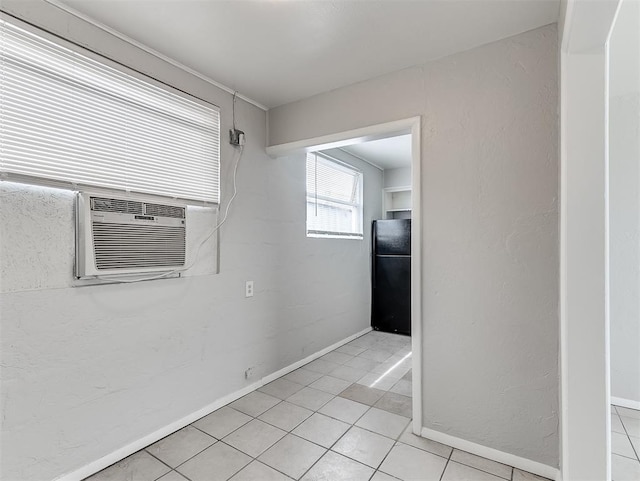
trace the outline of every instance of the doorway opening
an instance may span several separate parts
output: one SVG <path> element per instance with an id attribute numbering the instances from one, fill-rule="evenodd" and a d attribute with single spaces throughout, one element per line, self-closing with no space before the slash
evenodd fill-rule
<path id="1" fill-rule="evenodd" d="M 610 435 L 611 439 L 610 461 L 613 480 L 640 479 L 640 2 L 622 0 L 611 33 L 609 44 L 609 68 L 608 121 L 609 185 L 609 336 L 611 411 Z"/>
<path id="2" fill-rule="evenodd" d="M 364 178 L 361 239 L 371 245 L 371 268 L 372 304 L 363 307 L 381 315 L 384 322 L 373 325 L 373 331 L 361 339 L 380 346 L 387 344 L 397 348 L 393 357 L 382 362 L 384 369 L 378 366 L 376 373 L 365 380 L 375 389 L 385 387 L 399 391 L 411 398 L 411 427 L 414 434 L 420 435 L 422 429 L 421 374 L 422 327 L 421 318 L 421 234 L 420 202 L 421 196 L 420 167 L 420 117 L 406 119 L 281 145 L 267 147 L 267 153 L 273 157 L 305 153 L 309 165 L 309 154 L 330 162 L 360 171 L 365 163 L 367 170 L 375 169 L 380 179 L 373 190 Z M 321 182 L 316 177 L 309 181 L 309 166 L 307 173 L 307 215 L 320 211 L 317 207 L 324 201 L 324 212 L 330 211 L 341 217 L 340 230 L 348 230 L 355 218 L 346 211 L 353 208 L 353 199 L 345 199 L 344 205 L 330 206 L 338 200 L 329 198 L 329 191 L 322 191 Z M 398 276 L 403 279 L 403 286 L 395 300 L 379 288 L 396 284 Z M 378 245 L 385 260 L 394 259 L 376 269 L 376 237 L 381 241 Z M 395 252 L 390 234 L 400 242 L 400 250 Z M 320 168 L 311 169 L 313 176 L 319 175 Z M 358 230 L 355 226 L 352 235 L 357 238 Z M 339 174 L 326 178 L 336 180 Z M 381 287 L 381 274 L 386 277 Z M 311 232 L 307 222 L 307 235 Z"/>

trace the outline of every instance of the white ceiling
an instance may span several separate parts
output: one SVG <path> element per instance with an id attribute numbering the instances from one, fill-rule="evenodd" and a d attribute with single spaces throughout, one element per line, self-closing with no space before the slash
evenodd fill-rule
<path id="1" fill-rule="evenodd" d="M 560 0 L 431 0 L 333 1 L 319 0 L 297 1 L 273 0 L 237 1 L 227 0 L 61 0 L 64 4 L 173 59 L 269 108 L 290 102 L 491 42 L 557 21 Z"/>
<path id="2" fill-rule="evenodd" d="M 341 147 L 343 150 L 367 161 L 383 169 L 391 169 L 411 166 L 411 134 L 398 136 Z"/>

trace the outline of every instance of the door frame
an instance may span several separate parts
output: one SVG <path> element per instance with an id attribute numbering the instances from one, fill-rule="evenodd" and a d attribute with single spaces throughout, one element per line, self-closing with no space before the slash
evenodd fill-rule
<path id="1" fill-rule="evenodd" d="M 560 269 L 561 439 L 560 467 L 563 480 L 607 481 L 611 479 L 609 328 L 609 286 L 608 95 L 608 43 L 621 0 L 603 0 L 591 2 L 580 0 L 564 0 L 561 4 L 559 25 L 561 36 L 560 54 L 561 84 L 560 120 L 561 126 L 561 162 Z"/>
<path id="2" fill-rule="evenodd" d="M 421 117 L 417 116 L 385 123 L 372 125 L 337 133 L 266 147 L 267 154 L 273 158 L 299 153 L 336 148 L 355 143 L 361 143 L 406 134 L 411 134 L 412 149 L 411 176 L 412 227 L 411 232 L 411 300 L 412 384 L 412 429 L 415 435 L 421 435 L 422 425 L 422 264 L 422 214 L 421 209 L 422 193 L 421 170 Z"/>

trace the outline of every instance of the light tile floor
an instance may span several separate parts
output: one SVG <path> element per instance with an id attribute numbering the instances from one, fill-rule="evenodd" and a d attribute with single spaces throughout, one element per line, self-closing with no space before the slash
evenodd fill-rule
<path id="1" fill-rule="evenodd" d="M 411 434 L 411 338 L 373 331 L 274 381 L 90 477 L 86 481 L 252 481 L 284 481 L 293 479 L 307 481 L 391 481 L 395 480 L 438 481 L 542 481 L 543 478 Z M 617 412 L 619 434 L 632 435 L 640 430 L 640 416 Z M 638 462 L 635 453 L 620 441 L 617 456 L 627 462 Z M 619 474 L 631 469 L 618 463 Z M 627 481 L 625 473 L 614 481 Z"/>
<path id="2" fill-rule="evenodd" d="M 611 419 L 612 469 L 612 481 L 640 481 L 640 411 L 632 409 L 611 405 Z"/>

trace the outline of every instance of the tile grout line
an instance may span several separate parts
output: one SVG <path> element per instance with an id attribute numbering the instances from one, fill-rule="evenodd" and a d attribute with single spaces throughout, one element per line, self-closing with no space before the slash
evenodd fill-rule
<path id="1" fill-rule="evenodd" d="M 502 476 L 490 472 L 486 470 L 458 460 L 451 460 L 454 462 L 482 472 L 496 477 L 502 479 L 506 481 L 510 481 L 510 479 L 505 478 Z M 510 478 L 513 478 L 513 473 L 514 467 L 509 465 L 492 460 L 479 455 L 475 455 L 466 451 L 461 450 L 453 447 L 452 456 L 454 451 L 458 450 L 459 451 L 467 453 L 485 460 L 511 468 L 511 473 Z"/>
<path id="2" fill-rule="evenodd" d="M 247 453 L 236 448 L 223 441 L 223 439 L 235 432 L 237 431 L 248 424 L 252 421 L 258 419 L 246 413 L 242 413 L 253 418 L 232 431 L 227 434 L 221 439 L 219 439 L 204 431 L 197 427 L 192 424 L 191 424 L 187 426 L 191 426 L 200 431 L 216 440 L 213 444 L 195 454 L 174 468 L 171 469 L 174 470 L 186 478 L 186 476 L 181 472 L 177 470 L 180 466 L 182 466 L 192 459 L 211 447 L 218 443 L 222 443 L 229 447 L 238 451 L 252 458 L 253 459 L 257 459 Z M 228 404 L 224 406 L 222 407 L 226 407 L 230 405 Z M 145 452 L 148 448 L 144 448 Z M 237 472 L 232 475 L 232 476 L 236 474 L 237 474 Z M 153 454 L 149 453 L 149 454 L 153 456 Z M 242 411 L 237 411 L 240 412 Z M 245 467 L 241 468 L 242 469 Z"/>
<path id="3" fill-rule="evenodd" d="M 374 469 L 374 475 L 379 469 L 365 464 L 358 460 L 350 457 L 342 453 L 337 452 L 332 449 L 351 429 L 351 428 L 356 427 L 358 428 L 377 435 L 384 437 L 393 441 L 397 443 L 397 439 L 402 436 L 403 433 L 406 428 L 406 425 L 405 427 L 398 437 L 394 440 L 394 439 L 384 435 L 359 426 L 356 426 L 356 423 L 366 414 L 373 408 L 373 406 L 369 406 L 365 404 L 361 403 L 358 404 L 362 404 L 369 407 L 368 408 L 360 417 L 359 417 L 352 423 L 350 423 L 350 427 L 339 438 L 328 448 L 325 447 L 313 441 L 304 438 L 292 432 L 292 431 L 305 421 L 309 418 L 307 418 L 303 421 L 297 425 L 292 430 L 287 432 L 287 434 L 290 434 L 303 440 L 311 443 L 323 449 L 325 449 L 325 451 L 320 458 L 309 467 L 301 477 L 305 477 L 303 476 L 310 470 L 330 451 L 335 454 L 342 456 L 357 463 L 370 468 Z M 224 444 L 229 446 L 249 456 L 254 460 L 262 463 L 279 472 L 284 475 L 289 476 L 285 474 L 287 473 L 283 473 L 272 466 L 269 465 L 259 460 L 258 457 L 254 458 L 250 455 L 241 450 L 230 445 L 223 441 L 224 437 L 223 439 L 219 440 L 219 442 L 223 442 Z M 341 420 L 342 419 L 335 418 L 326 414 L 322 413 L 318 411 L 313 411 L 311 412 L 316 413 L 327 417 L 334 420 L 345 423 L 345 421 Z M 261 453 L 258 455 L 260 456 L 270 449 L 282 439 L 287 435 L 285 433 L 285 435 L 273 444 L 271 445 L 267 448 Z M 270 425 L 279 429 L 283 429 L 279 427 L 271 424 L 257 417 L 256 417 L 252 419 L 254 419 L 258 420 Z M 379 465 L 378 464 L 378 468 L 386 458 L 395 445 L 394 445 L 383 459 Z M 287 400 L 282 400 L 277 404 L 275 405 L 270 409 Z M 332 400 L 340 396 L 338 395 L 332 395 L 334 396 Z M 330 401 L 331 403 L 331 400 L 324 404 L 327 405 Z M 319 408 L 320 409 L 325 406 L 324 405 Z M 265 413 L 264 412 L 259 415 L 260 416 Z M 411 420 L 412 419 L 409 419 L 409 424 Z M 354 402 L 358 401 L 354 401 L 350 400 L 350 401 Z M 227 436 L 231 434 L 230 432 Z M 269 393 L 265 393 L 263 394 L 267 394 Z M 327 394 L 331 394 L 333 393 L 329 393 Z M 244 424 L 248 424 L 248 422 Z M 354 384 L 356 383 L 351 383 Z M 347 398 L 342 398 L 345 399 Z M 289 403 L 292 404 L 294 403 Z M 307 409 L 309 408 L 304 408 Z M 266 412 L 269 410 L 265 411 Z M 387 412 L 389 411 L 384 411 Z M 390 413 L 393 414 L 395 413 Z M 435 453 L 430 453 L 433 454 Z"/>
<path id="4" fill-rule="evenodd" d="M 331 452 L 333 453 L 344 457 L 355 462 L 363 465 L 373 469 L 374 471 L 375 472 L 371 475 L 373 476 L 378 470 L 378 469 L 361 462 L 362 461 L 357 460 L 346 455 L 333 450 L 333 449 L 338 442 L 354 427 L 370 432 L 394 441 L 395 442 L 397 442 L 397 437 L 395 441 L 393 439 L 379 433 L 374 432 L 356 425 L 357 422 L 368 412 L 374 407 L 372 406 L 368 406 L 368 409 L 358 418 L 352 423 L 350 423 L 350 426 L 347 430 L 332 443 L 329 448 L 326 448 L 314 442 L 301 437 L 291 432 L 290 434 L 291 434 L 312 443 L 322 447 L 322 448 L 326 449 L 326 452 L 306 471 L 305 472 L 302 476 L 302 477 L 310 471 L 327 453 L 327 452 Z M 344 421 L 319 412 L 320 411 L 315 412 L 319 414 L 335 420 L 341 422 L 345 423 L 346 422 Z M 398 437 L 398 438 L 403 435 L 405 428 L 406 430 L 406 425 L 405 427 Z M 378 466 L 379 467 L 389 453 L 388 452 Z M 389 452 L 390 452 L 392 448 L 396 445 L 392 446 Z M 336 395 L 335 397 L 339 397 L 339 395 Z M 354 401 L 350 400 L 353 402 L 357 402 L 358 401 Z M 412 420 L 409 420 L 409 424 L 410 422 Z M 358 404 L 362 404 L 364 403 L 360 403 Z M 345 399 L 347 398 L 342 398 Z"/>
<path id="5" fill-rule="evenodd" d="M 375 469 L 374 473 L 375 475 L 375 472 L 380 471 L 380 467 L 382 466 L 389 455 L 398 444 L 404 444 L 399 442 L 399 438 L 403 435 L 407 427 L 411 423 L 412 419 L 409 419 L 409 421 L 406 426 L 402 429 L 400 433 L 395 439 L 391 438 L 394 442 L 394 443 Z M 362 429 L 366 429 L 359 426 L 356 426 Z M 381 471 L 385 474 L 388 474 L 383 471 Z M 378 434 L 380 433 L 376 433 L 374 434 Z"/>
<path id="6" fill-rule="evenodd" d="M 347 430 L 332 443 L 329 447 L 330 448 L 324 448 L 326 447 L 322 446 L 321 447 L 326 450 L 302 475 L 299 479 L 301 479 L 319 463 L 326 455 L 326 454 L 330 452 L 340 456 L 342 456 L 359 464 L 373 469 L 373 473 L 372 474 L 369 478 L 370 479 L 378 472 L 378 468 L 374 468 L 341 453 L 339 453 L 335 451 L 333 451 L 333 449 L 338 442 L 349 432 L 350 432 L 353 427 L 357 427 L 361 429 L 363 429 L 369 432 L 373 432 L 355 425 L 357 422 L 373 408 L 373 405 L 369 405 L 345 398 L 341 398 L 354 402 L 357 402 L 364 405 L 368 407 L 368 409 L 364 411 L 362 415 L 356 419 L 353 423 L 347 423 L 351 425 L 350 426 Z M 319 411 L 323 407 L 330 402 L 332 401 L 330 400 L 322 406 L 316 411 L 313 412 L 315 413 L 326 416 L 330 419 L 333 419 L 337 421 L 345 423 L 344 422 L 346 421 L 341 420 L 320 412 Z M 290 432 L 291 436 L 295 436 L 317 445 L 319 446 L 318 444 L 301 437 L 302 436 L 298 436 L 292 432 Z M 387 454 L 379 464 L 378 467 L 383 463 L 386 458 L 393 448 L 393 445 Z M 348 389 L 352 385 L 357 383 L 357 381 L 354 381 L 344 389 Z M 332 400 L 336 398 L 336 397 L 340 397 L 340 393 L 336 394 L 334 394 L 334 398 L 332 398 Z M 404 429 L 406 429 L 406 425 L 405 427 L 402 431 L 398 437 L 398 438 L 404 433 Z M 380 436 L 387 437 L 378 433 L 373 433 L 375 434 L 382 435 Z M 330 374 L 326 374 L 324 375 L 328 375 Z M 332 394 L 334 393 L 330 393 L 328 394 Z M 330 351 L 333 352 L 335 351 Z M 341 391 L 342 392 L 345 390 Z M 411 421 L 410 419 L 409 422 Z M 387 438 L 390 439 L 392 438 Z"/>
<path id="7" fill-rule="evenodd" d="M 640 464 L 640 453 L 637 452 L 635 448 L 628 431 L 627 428 L 621 418 L 626 417 L 624 416 L 619 415 L 618 411 L 616 406 L 612 405 L 617 413 L 626 435 L 628 441 L 632 448 L 632 449 L 636 456 L 636 462 L 637 460 Z M 613 453 L 613 451 L 612 450 L 612 454 L 616 454 L 623 457 L 627 457 L 625 456 L 617 453 Z M 632 419 L 634 418 L 630 418 L 628 419 Z M 633 458 L 629 458 L 627 459 L 631 459 Z"/>
<path id="8" fill-rule="evenodd" d="M 371 477 L 373 477 L 378 470 L 378 468 L 374 468 L 363 463 L 357 460 L 343 454 L 337 452 L 332 449 L 354 426 L 372 433 L 391 439 L 386 436 L 382 435 L 379 433 L 375 433 L 359 426 L 355 425 L 365 414 L 371 410 L 373 406 L 367 405 L 363 403 L 358 403 L 369 407 L 365 412 L 352 423 L 346 423 L 351 425 L 340 437 L 339 435 L 338 439 L 328 448 L 326 448 L 314 442 L 301 437 L 291 432 L 288 433 L 292 435 L 325 449 L 325 452 L 305 471 L 299 479 L 302 479 L 320 460 L 324 458 L 329 451 L 333 453 L 344 457 L 357 463 L 362 465 L 373 469 L 374 471 Z M 337 395 L 333 395 L 334 397 L 329 401 L 315 411 L 313 412 L 322 415 L 340 422 L 346 422 L 341 420 L 320 412 L 318 411 L 321 409 L 327 404 L 337 397 L 340 397 L 338 393 Z M 394 448 L 392 447 L 382 460 L 378 467 L 382 464 L 390 452 Z M 350 386 L 357 383 L 357 381 L 351 382 Z M 404 430 L 398 435 L 401 436 L 404 432 Z M 349 400 L 353 402 L 357 402 L 358 401 Z M 305 366 L 301 366 L 302 369 Z M 324 374 L 326 376 L 330 374 Z M 330 351 L 333 352 L 335 351 Z M 328 393 L 331 394 L 333 393 Z M 342 398 L 345 399 L 347 398 Z M 406 425 L 405 428 L 406 430 Z M 281 473 L 284 474 L 286 473 Z"/>
<path id="9" fill-rule="evenodd" d="M 439 481 L 443 481 L 442 480 L 449 464 L 451 460 L 451 458 L 455 449 L 456 448 L 452 448 L 450 453 L 445 464 L 445 466 L 441 475 Z"/>
<path id="10" fill-rule="evenodd" d="M 162 460 L 157 457 L 151 453 L 145 448 L 144 447 L 143 451 L 161 463 L 169 468 L 171 472 L 172 471 L 176 469 L 172 467 Z M 167 474 L 168 473 L 164 473 L 163 475 L 157 478 L 156 479 L 156 480 L 163 476 Z"/>
<path id="11" fill-rule="evenodd" d="M 240 452 L 251 458 L 251 461 L 244 466 L 233 474 L 227 480 L 234 476 L 243 469 L 254 461 L 259 462 L 280 473 L 290 478 L 287 474 L 257 459 L 263 454 L 270 449 L 282 439 L 284 438 L 284 436 L 277 441 L 258 454 L 258 457 L 255 457 L 235 447 L 228 444 L 221 440 L 221 442 L 227 446 Z"/>
<path id="12" fill-rule="evenodd" d="M 280 427 L 267 422 L 267 421 L 263 420 L 258 417 L 253 418 L 253 420 L 257 420 L 281 430 L 286 432 L 285 437 L 287 433 L 290 434 L 303 440 L 309 442 L 326 450 L 338 454 L 347 458 L 354 461 L 369 467 L 371 467 L 357 460 L 346 455 L 332 450 L 332 449 L 339 441 L 341 439 L 349 432 L 351 428 L 356 427 L 363 430 L 368 432 L 391 440 L 395 442 L 399 442 L 398 440 L 404 432 L 406 425 L 400 435 L 395 439 L 382 434 L 360 426 L 356 426 L 356 424 L 366 413 L 370 411 L 373 406 L 369 406 L 369 408 L 353 423 L 347 423 L 342 420 L 317 411 L 312 411 L 312 413 L 316 413 L 320 415 L 325 416 L 330 419 L 338 421 L 349 425 L 349 429 L 344 433 L 328 448 L 294 433 L 293 432 L 298 426 L 311 417 L 310 416 L 301 422 L 297 425 L 290 431 L 286 431 Z M 239 429 L 247 424 L 252 421 L 248 421 L 248 422 L 244 424 L 235 430 L 228 434 L 222 439 L 217 440 L 223 443 L 251 457 L 251 455 L 247 453 L 236 447 L 232 446 L 223 440 L 228 436 Z M 271 445 L 262 452 L 259 456 L 261 455 L 272 447 L 279 442 L 283 438 L 281 438 Z M 258 458 L 254 458 L 252 459 L 258 460 Z M 335 398 L 340 396 L 334 396 Z M 421 450 L 427 452 L 429 451 L 423 450 Z M 264 414 L 263 412 L 260 416 Z M 278 405 L 274 405 L 274 407 Z M 435 454 L 436 453 L 430 453 Z M 377 469 L 378 468 L 372 468 Z M 285 401 L 280 401 L 283 402 Z M 357 401 L 352 401 L 355 402 Z M 266 412 L 269 410 L 265 411 Z M 387 412 L 389 411 L 384 411 Z M 393 414 L 395 413 L 390 413 Z M 410 418 L 409 421 L 410 423 Z M 204 433 L 207 434 L 209 433 Z M 213 438 L 216 439 L 218 438 Z M 403 444 L 405 443 L 400 443 Z"/>

